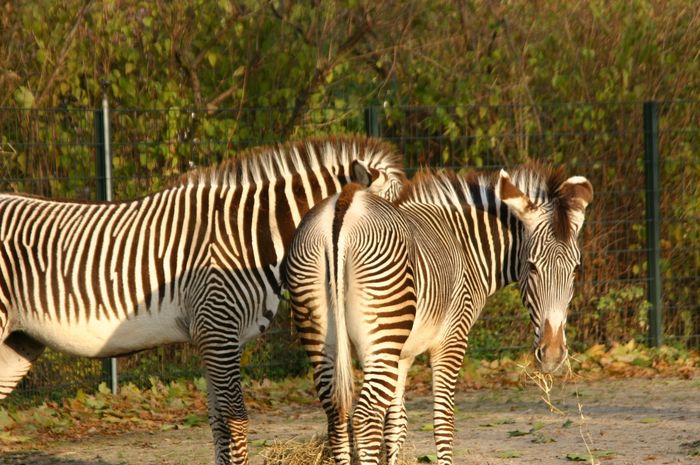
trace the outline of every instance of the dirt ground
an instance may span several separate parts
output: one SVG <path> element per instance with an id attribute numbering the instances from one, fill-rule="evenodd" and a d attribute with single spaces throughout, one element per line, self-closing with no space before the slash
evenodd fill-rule
<path id="1" fill-rule="evenodd" d="M 551 400 L 564 413 L 551 413 L 540 397 L 541 392 L 535 387 L 523 389 L 488 389 L 457 393 L 455 464 L 505 465 L 586 463 L 587 447 L 582 435 L 602 465 L 685 464 L 700 464 L 700 380 L 658 379 L 633 379 L 570 384 L 553 388 Z M 0 464 L 53 465 L 200 465 L 213 463 L 213 453 L 208 426 L 154 433 L 130 433 L 107 437 L 96 436 L 81 442 L 56 442 L 38 450 L 0 454 Z M 325 419 L 319 406 L 286 406 L 273 413 L 251 413 L 251 456 L 253 465 L 261 465 L 265 462 L 259 453 L 270 441 L 296 439 L 301 441 L 324 432 Z M 434 454 L 431 430 L 431 398 L 408 395 L 407 401 L 410 433 L 404 456 L 412 459 L 424 454 Z M 584 418 L 579 414 L 578 404 L 582 406 Z"/>

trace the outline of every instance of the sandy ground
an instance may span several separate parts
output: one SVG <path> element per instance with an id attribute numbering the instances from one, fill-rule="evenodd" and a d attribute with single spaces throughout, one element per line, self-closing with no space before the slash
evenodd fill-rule
<path id="1" fill-rule="evenodd" d="M 603 465 L 700 464 L 700 380 L 655 379 L 651 380 L 636 379 L 569 384 L 553 389 L 551 402 L 564 413 L 551 413 L 540 397 L 541 392 L 535 388 L 487 390 L 461 392 L 457 394 L 455 464 L 482 465 L 530 464 L 545 465 L 584 463 L 587 449 L 582 434 Z M 52 443 L 40 450 L 0 454 L 0 464 L 55 465 L 200 465 L 213 463 L 213 453 L 208 426 L 155 433 L 127 433 L 118 436 L 102 437 L 97 436 L 85 441 Z M 266 443 L 275 440 L 305 439 L 324 432 L 325 418 L 318 405 L 285 407 L 273 413 L 251 413 L 251 439 L 252 465 L 261 465 L 265 462 L 259 453 Z M 410 396 L 407 400 L 410 435 L 403 455 L 411 459 L 424 454 L 434 454 L 431 430 L 431 398 Z M 582 405 L 584 419 L 579 413 L 578 404 Z"/>

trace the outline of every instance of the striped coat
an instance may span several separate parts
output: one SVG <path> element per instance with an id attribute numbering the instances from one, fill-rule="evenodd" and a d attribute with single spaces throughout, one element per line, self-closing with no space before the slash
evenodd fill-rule
<path id="1" fill-rule="evenodd" d="M 296 227 L 308 209 L 352 180 L 388 198 L 395 198 L 404 179 L 399 158 L 392 147 L 376 140 L 360 138 L 329 138 L 256 149 L 214 167 L 193 171 L 166 189 L 133 201 L 103 203 L 54 201 L 18 194 L 0 194 L 0 396 L 7 396 L 45 346 L 68 353 L 91 357 L 115 356 L 174 342 L 193 341 L 204 361 L 209 389 L 209 419 L 214 435 L 217 464 L 246 463 L 247 418 L 240 386 L 240 357 L 243 344 L 269 327 L 280 300 L 279 267 Z"/>
<path id="2" fill-rule="evenodd" d="M 468 333 L 489 295 L 510 282 L 518 282 L 535 330 L 534 354 L 541 371 L 553 372 L 567 356 L 564 328 L 567 308 L 573 294 L 574 273 L 581 256 L 575 239 L 582 226 L 585 208 L 592 199 L 592 185 L 583 177 L 566 178 L 561 170 L 522 168 L 510 175 L 504 171 L 494 180 L 488 176 L 418 173 L 393 203 L 351 185 L 311 210 L 298 228 L 286 260 L 284 278 L 290 293 L 294 320 L 314 368 L 314 380 L 328 418 L 330 446 L 337 465 L 351 464 L 349 422 L 353 391 L 351 353 L 355 353 L 363 366 L 363 382 L 351 419 L 361 465 L 378 465 L 384 444 L 389 465 L 396 464 L 399 448 L 406 436 L 406 414 L 402 403 L 407 371 L 418 354 L 429 352 L 433 375 L 435 437 L 440 465 L 452 464 L 453 410 L 455 382 L 467 348 Z"/>

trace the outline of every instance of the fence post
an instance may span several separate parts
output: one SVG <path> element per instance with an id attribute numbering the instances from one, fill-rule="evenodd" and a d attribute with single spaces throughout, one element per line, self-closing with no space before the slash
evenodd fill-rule
<path id="1" fill-rule="evenodd" d="M 644 140 L 646 208 L 646 226 L 647 248 L 648 253 L 647 264 L 649 315 L 649 341 L 652 346 L 661 346 L 663 339 L 662 303 L 662 294 L 660 264 L 660 180 L 658 102 L 650 101 L 643 103 L 644 135 Z"/>
<path id="2" fill-rule="evenodd" d="M 380 113 L 380 107 L 376 106 L 372 106 L 365 108 L 364 112 L 365 130 L 367 136 L 374 137 L 380 137 L 379 123 Z"/>
<path id="3" fill-rule="evenodd" d="M 96 192 L 98 200 L 107 201 L 113 200 L 112 176 L 112 165 L 110 132 L 109 119 L 109 108 L 106 83 L 103 81 L 103 91 L 102 108 L 94 111 L 96 169 Z M 108 381 L 113 394 L 117 394 L 118 388 L 117 359 L 113 357 L 103 359 L 103 375 Z"/>

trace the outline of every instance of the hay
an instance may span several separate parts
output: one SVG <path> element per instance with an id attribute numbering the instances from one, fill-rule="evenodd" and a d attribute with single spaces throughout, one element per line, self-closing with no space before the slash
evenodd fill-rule
<path id="1" fill-rule="evenodd" d="M 283 441 L 275 441 L 263 449 L 259 454 L 264 460 L 264 465 L 335 465 L 328 445 L 326 437 L 316 436 L 306 440 L 294 439 Z M 412 465 L 416 463 L 414 458 L 407 459 L 400 455 L 397 465 Z M 355 457 L 352 463 L 358 463 Z M 383 458 L 381 463 L 386 463 Z"/>
<path id="2" fill-rule="evenodd" d="M 517 365 L 521 370 L 521 375 L 533 382 L 542 392 L 541 398 L 553 413 L 564 415 L 565 413 L 552 404 L 550 395 L 554 382 L 551 374 L 544 374 L 536 370 L 531 370 L 529 361 L 526 365 Z M 583 405 L 580 398 L 578 387 L 578 383 L 574 380 L 574 387 L 577 403 L 577 407 L 579 418 L 578 424 L 579 430 L 579 434 L 585 446 L 590 461 L 590 465 L 600 465 L 600 462 L 596 460 L 592 447 L 593 441 L 587 427 L 587 419 L 583 413 Z M 565 382 L 576 379 L 570 362 L 571 356 L 566 359 L 566 365 L 567 371 L 564 379 Z"/>
<path id="3" fill-rule="evenodd" d="M 283 441 L 275 441 L 270 445 L 264 448 L 259 455 L 264 458 L 264 465 L 334 465 L 327 443 L 324 437 L 314 436 L 310 440 L 303 442 L 294 439 Z"/>
<path id="4" fill-rule="evenodd" d="M 535 384 L 542 392 L 541 398 L 548 407 L 552 413 L 556 413 L 561 415 L 565 415 L 561 410 L 552 404 L 550 395 L 554 382 L 551 374 L 544 374 L 537 370 L 530 369 L 530 363 L 529 361 L 526 365 L 518 364 L 518 366 L 521 370 L 521 376 L 525 377 Z M 569 366 L 569 373 L 571 373 L 570 363 Z"/>

